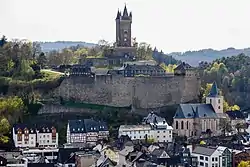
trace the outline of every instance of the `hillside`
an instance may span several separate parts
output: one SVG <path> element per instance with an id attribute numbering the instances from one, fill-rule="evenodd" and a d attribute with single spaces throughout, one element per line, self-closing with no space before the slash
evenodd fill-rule
<path id="1" fill-rule="evenodd" d="M 246 55 L 250 55 L 250 48 L 238 49 L 233 48 L 230 48 L 222 50 L 204 49 L 196 51 L 176 52 L 168 53 L 170 54 L 165 54 L 165 56 L 170 56 L 174 58 L 175 59 L 183 61 L 188 63 L 193 66 L 198 66 L 198 65 L 200 61 L 204 61 L 211 62 L 217 59 L 224 57 L 228 57 L 242 53 Z M 84 47 L 88 47 L 88 48 L 96 46 L 96 44 L 92 43 L 85 42 L 79 41 L 80 42 L 68 41 L 58 41 L 54 42 L 38 42 L 41 46 L 43 52 L 48 52 L 53 50 L 57 50 L 58 51 L 63 49 L 64 48 L 68 48 L 72 46 L 76 46 L 79 45 Z"/>
<path id="2" fill-rule="evenodd" d="M 84 47 L 92 47 L 96 45 L 97 44 L 85 42 L 78 41 L 80 42 L 68 41 L 57 41 L 55 42 L 38 42 L 36 43 L 40 44 L 41 48 L 43 52 L 48 52 L 54 50 L 61 50 L 65 48 L 71 47 L 72 46 L 76 46 L 78 45 Z"/>
<path id="3" fill-rule="evenodd" d="M 178 60 L 180 60 L 188 63 L 193 66 L 198 66 L 199 62 L 202 61 L 212 62 L 213 61 L 216 59 L 219 59 L 223 57 L 230 57 L 234 55 L 240 55 L 238 54 L 243 53 L 246 55 L 250 55 L 250 48 L 238 49 L 233 48 L 229 48 L 227 49 L 221 50 L 205 49 L 197 51 L 188 51 L 183 53 L 179 52 L 173 52 L 169 54 L 167 54 Z"/>

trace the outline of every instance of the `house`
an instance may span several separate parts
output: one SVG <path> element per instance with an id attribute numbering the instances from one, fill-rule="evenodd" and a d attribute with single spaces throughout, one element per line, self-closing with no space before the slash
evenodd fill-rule
<path id="1" fill-rule="evenodd" d="M 170 157 L 167 153 L 163 148 L 158 148 L 160 149 L 154 149 L 154 150 L 151 154 L 152 158 L 151 158 L 156 164 L 167 165 L 167 161 Z"/>
<path id="2" fill-rule="evenodd" d="M 166 120 L 165 119 L 158 116 L 152 112 L 148 115 L 148 116 L 144 118 L 141 125 L 121 125 L 119 128 L 119 137 L 123 135 L 128 135 L 131 139 L 132 140 L 141 140 L 150 141 L 148 140 L 155 142 L 172 142 L 172 134 L 173 128 L 167 124 Z"/>
<path id="3" fill-rule="evenodd" d="M 92 73 L 91 70 L 90 66 L 87 65 L 75 64 L 71 66 L 69 73 L 70 76 L 90 76 L 94 74 Z"/>
<path id="4" fill-rule="evenodd" d="M 29 147 L 27 148 L 42 147 L 54 147 L 54 148 L 58 147 L 58 134 L 55 127 L 47 124 L 48 125 L 38 126 L 40 125 L 34 126 L 29 126 L 25 124 L 15 124 L 13 127 L 13 140 L 16 148 L 17 147 L 24 148 Z"/>
<path id="5" fill-rule="evenodd" d="M 179 64 L 174 70 L 174 75 L 181 75 L 190 77 L 195 76 L 196 78 L 197 74 L 198 73 L 196 73 L 194 68 L 190 65 L 187 63 L 183 62 Z"/>
<path id="6" fill-rule="evenodd" d="M 175 114 L 173 124 L 174 131 L 177 135 L 191 137 L 196 136 L 200 136 L 203 134 L 209 134 L 215 136 L 220 135 L 221 131 L 219 126 L 220 120 L 225 118 L 225 114 L 223 112 L 223 97 L 219 95 L 219 91 L 218 90 L 215 82 L 214 82 L 210 91 L 210 92 L 206 98 L 206 104 L 180 104 Z"/>
<path id="7" fill-rule="evenodd" d="M 198 158 L 198 167 L 232 167 L 232 154 L 230 150 L 226 147 L 219 146 L 217 147 L 210 147 L 196 146 L 192 152 L 192 155 Z"/>
<path id="8" fill-rule="evenodd" d="M 142 64 L 131 64 L 125 63 L 121 69 L 119 70 L 124 72 L 123 73 L 124 77 L 131 77 L 143 75 L 150 76 L 165 76 L 165 72 L 163 68 L 157 65 L 153 65 L 147 64 L 146 65 Z"/>
<path id="9" fill-rule="evenodd" d="M 37 134 L 37 141 L 38 147 L 50 147 L 57 148 L 58 146 L 58 134 L 55 127 L 54 126 L 42 125 L 43 126 L 39 126 L 36 130 Z"/>
<path id="10" fill-rule="evenodd" d="M 144 117 L 142 122 L 143 124 L 147 124 L 151 126 L 151 132 L 153 135 L 155 140 L 153 141 L 158 142 L 172 142 L 172 136 L 173 128 L 167 124 L 166 119 L 161 117 L 157 115 L 153 112 L 150 112 L 147 117 Z"/>
<path id="11" fill-rule="evenodd" d="M 107 127 L 106 123 L 89 119 L 86 119 L 82 120 L 70 120 L 68 121 L 67 130 L 67 143 L 87 143 L 93 145 L 95 145 L 97 141 L 105 139 L 107 139 L 109 135 L 108 127 Z"/>
<path id="12" fill-rule="evenodd" d="M 245 125 L 246 125 L 245 117 L 244 116 L 242 112 L 240 111 L 227 111 L 226 113 L 230 121 L 232 128 L 235 132 L 238 132 L 239 129 L 239 132 L 244 132 L 244 131 L 246 127 Z"/>
<path id="13" fill-rule="evenodd" d="M 79 151 L 81 152 L 76 152 L 75 158 L 76 162 L 76 167 L 89 167 L 94 164 L 95 164 L 96 161 L 100 158 L 100 154 L 98 154 L 95 152 L 94 151 L 90 152 L 87 152 L 83 151 L 85 152 Z"/>
<path id="14" fill-rule="evenodd" d="M 36 147 L 36 141 L 37 143 L 36 136 L 37 136 L 35 127 L 31 127 L 25 124 L 15 124 L 13 127 L 13 139 L 15 147 L 25 148 L 28 147 Z"/>

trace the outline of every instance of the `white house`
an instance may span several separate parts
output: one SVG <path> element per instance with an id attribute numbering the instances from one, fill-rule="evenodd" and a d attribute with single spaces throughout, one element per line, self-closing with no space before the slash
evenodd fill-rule
<path id="1" fill-rule="evenodd" d="M 149 115 L 143 119 L 143 123 L 140 125 L 121 125 L 119 129 L 119 137 L 123 135 L 127 135 L 133 140 L 135 140 L 140 139 L 138 140 L 153 139 L 154 141 L 155 142 L 172 142 L 172 134 L 173 128 L 167 124 L 166 120 L 165 119 L 158 116 L 152 112 Z"/>
<path id="2" fill-rule="evenodd" d="M 22 124 L 15 124 L 13 128 L 13 140 L 16 148 L 17 147 L 23 148 L 28 147 L 36 147 L 36 130 L 34 128 L 30 128 L 26 125 Z"/>
<path id="3" fill-rule="evenodd" d="M 17 124 L 13 126 L 13 139 L 15 146 L 16 147 L 20 148 L 24 148 L 47 147 L 51 147 L 55 148 L 58 147 L 58 134 L 55 127 L 46 125 L 42 126 L 38 127 L 40 128 L 35 127 L 31 127 L 24 124 Z"/>
<path id="4" fill-rule="evenodd" d="M 36 130 L 37 132 L 37 139 L 38 147 L 50 147 L 57 148 L 58 146 L 58 134 L 55 127 L 49 127 L 43 126 Z"/>
<path id="5" fill-rule="evenodd" d="M 198 167 L 230 167 L 232 163 L 232 154 L 230 150 L 226 147 L 218 146 L 220 147 L 210 147 L 196 146 L 192 152 L 192 156 L 193 156 L 197 157 L 198 163 Z"/>
<path id="6" fill-rule="evenodd" d="M 67 130 L 67 143 L 87 143 L 95 145 L 98 140 L 107 139 L 109 135 L 108 127 L 107 127 L 106 123 L 89 119 L 86 119 L 82 120 L 70 120 L 68 121 Z"/>

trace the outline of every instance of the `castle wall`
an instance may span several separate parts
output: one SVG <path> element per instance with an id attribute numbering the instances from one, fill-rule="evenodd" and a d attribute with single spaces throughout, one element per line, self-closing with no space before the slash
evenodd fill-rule
<path id="1" fill-rule="evenodd" d="M 199 82 L 196 77 L 173 76 L 171 77 L 129 77 L 104 75 L 102 76 L 96 76 L 95 78 L 83 77 L 70 77 L 65 79 L 61 84 L 55 91 L 55 96 L 60 96 L 64 99 L 72 99 L 83 102 L 120 107 L 124 107 L 132 105 L 138 108 L 150 108 L 159 107 L 172 104 L 176 104 L 189 101 L 196 99 L 199 91 Z"/>

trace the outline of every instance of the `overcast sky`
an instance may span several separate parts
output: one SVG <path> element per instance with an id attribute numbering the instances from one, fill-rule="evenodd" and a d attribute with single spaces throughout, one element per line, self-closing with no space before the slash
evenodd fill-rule
<path id="1" fill-rule="evenodd" d="M 250 41 L 250 0 L 0 0 L 0 35 L 5 35 L 9 38 L 23 38 L 32 40 L 47 41 L 67 40 L 76 41 L 96 42 L 102 38 L 111 42 L 115 41 L 115 19 L 118 8 L 123 9 L 125 2 L 129 11 L 133 12 L 132 36 L 137 38 L 138 42 L 146 42 L 166 52 L 196 50 L 207 48 L 222 49 L 230 47 L 240 48 L 249 47 Z"/>

